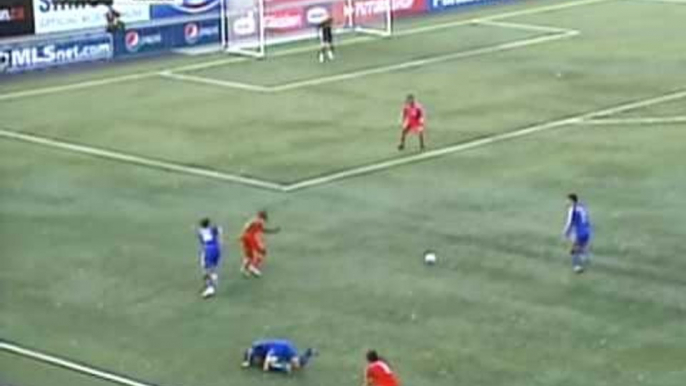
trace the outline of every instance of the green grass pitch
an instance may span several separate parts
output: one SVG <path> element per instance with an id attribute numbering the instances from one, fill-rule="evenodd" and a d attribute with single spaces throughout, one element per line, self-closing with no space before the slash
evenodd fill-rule
<path id="1" fill-rule="evenodd" d="M 344 38 L 335 63 L 320 65 L 310 43 L 277 48 L 266 61 L 233 61 L 210 67 L 203 63 L 227 60 L 227 55 L 178 56 L 0 80 L 0 129 L 273 183 L 279 186 L 325 177 L 310 188 L 285 192 L 127 163 L 0 136 L 0 337 L 161 386 L 360 386 L 365 350 L 374 347 L 389 359 L 406 386 L 681 386 L 686 378 L 686 264 L 684 248 L 686 171 L 686 65 L 686 6 L 680 1 L 612 0 L 586 3 L 536 0 L 398 22 L 398 37 L 363 41 Z M 608 116 L 588 117 L 524 136 L 420 160 L 412 137 L 404 154 L 397 151 L 399 109 L 406 93 L 414 92 L 427 109 L 429 151 L 637 102 Z M 322 351 L 308 370 L 290 377 L 239 369 L 241 352 L 254 338 L 285 337 Z M 586 275 L 573 275 L 561 235 L 566 193 L 574 190 L 588 203 L 596 228 L 593 264 Z M 202 302 L 193 225 L 206 214 L 224 226 L 228 236 L 219 296 Z M 111 383 L 0 351 L 0 384 L 16 386 L 104 386 Z M 263 280 L 241 279 L 237 238 L 244 220 L 263 207 L 283 232 L 268 239 L 270 250 Z M 416 162 L 342 179 L 326 179 L 334 173 L 407 157 Z M 515 13 L 499 22 L 553 28 L 540 30 L 459 22 Z M 160 76 L 156 73 L 198 64 L 196 69 L 177 72 L 216 83 L 204 84 Z M 573 36 L 517 47 L 518 43 L 556 35 L 554 29 L 579 32 Z M 421 263 L 423 250 L 437 250 L 439 262 L 430 268 Z M 263 92 L 235 88 L 221 82 L 237 82 L 272 90 Z M 75 83 L 119 79 L 97 87 L 70 88 Z M 394 65 L 416 61 L 424 64 L 396 69 Z M 306 84 L 278 93 L 276 86 Z M 563 3 L 575 6 L 540 11 Z"/>

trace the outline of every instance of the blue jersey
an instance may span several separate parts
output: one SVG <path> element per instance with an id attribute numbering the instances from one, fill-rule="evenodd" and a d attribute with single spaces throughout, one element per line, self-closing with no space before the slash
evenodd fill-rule
<path id="1" fill-rule="evenodd" d="M 565 234 L 568 236 L 574 235 L 577 240 L 589 238 L 592 232 L 591 224 L 588 212 L 584 205 L 580 203 L 572 204 L 568 211 L 567 222 L 565 228 Z"/>
<path id="2" fill-rule="evenodd" d="M 219 228 L 214 226 L 202 227 L 198 229 L 198 235 L 201 247 L 201 251 L 204 267 L 212 267 L 218 264 L 221 253 L 220 240 L 221 236 L 221 232 Z"/>
<path id="3" fill-rule="evenodd" d="M 267 340 L 262 340 L 254 342 L 252 346 L 252 355 L 264 358 L 268 356 L 272 356 L 277 358 L 279 362 L 290 362 L 293 358 L 297 356 L 297 348 L 290 341 L 281 339 L 271 339 Z"/>

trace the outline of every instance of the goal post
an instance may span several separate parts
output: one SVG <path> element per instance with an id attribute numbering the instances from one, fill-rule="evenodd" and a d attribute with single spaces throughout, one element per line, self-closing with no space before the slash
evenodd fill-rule
<path id="1" fill-rule="evenodd" d="M 222 45 L 226 52 L 238 55 L 260 58 L 265 57 L 265 32 L 264 23 L 265 17 L 264 0 L 220 0 L 221 36 Z"/>
<path id="2" fill-rule="evenodd" d="M 347 33 L 353 33 L 384 37 L 392 36 L 393 29 L 392 0 L 220 0 L 221 33 L 223 49 L 228 53 L 258 58 L 266 57 L 267 48 L 276 44 L 316 38 L 318 33 L 318 25 L 329 17 L 333 22 L 333 27 L 336 35 Z"/>
<path id="3" fill-rule="evenodd" d="M 388 37 L 392 35 L 393 27 L 393 17 L 392 0 L 347 0 L 346 11 L 350 20 L 350 26 L 356 33 L 373 35 L 383 37 Z"/>

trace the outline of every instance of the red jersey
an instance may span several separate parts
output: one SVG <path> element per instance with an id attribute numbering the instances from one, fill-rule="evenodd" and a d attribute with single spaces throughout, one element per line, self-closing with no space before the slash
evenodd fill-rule
<path id="1" fill-rule="evenodd" d="M 368 364 L 366 371 L 366 375 L 367 379 L 371 384 L 373 386 L 399 386 L 400 382 L 391 369 L 388 364 L 381 360 L 379 360 Z"/>
<path id="2" fill-rule="evenodd" d="M 424 125 L 424 111 L 421 105 L 417 102 L 410 104 L 405 104 L 403 111 L 403 125 L 408 128 L 416 128 Z"/>
<path id="3" fill-rule="evenodd" d="M 241 238 L 245 241 L 256 243 L 260 245 L 262 244 L 262 236 L 264 232 L 264 221 L 260 218 L 255 218 L 246 224 L 243 231 Z"/>

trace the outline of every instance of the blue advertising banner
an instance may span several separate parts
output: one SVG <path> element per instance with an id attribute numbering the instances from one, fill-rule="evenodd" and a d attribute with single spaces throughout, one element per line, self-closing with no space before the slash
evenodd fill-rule
<path id="1" fill-rule="evenodd" d="M 173 29 L 173 47 L 181 47 L 214 43 L 220 43 L 220 24 L 219 20 L 202 20 L 204 21 L 188 22 Z"/>
<path id="2" fill-rule="evenodd" d="M 481 4 L 498 1 L 499 0 L 427 0 L 429 12 L 439 12 L 449 10 L 454 8 L 467 6 Z"/>
<path id="3" fill-rule="evenodd" d="M 152 19 L 158 19 L 163 18 L 184 16 L 205 15 L 215 13 L 219 13 L 221 0 L 182 0 L 181 4 L 155 4 L 151 5 L 150 14 Z"/>
<path id="4" fill-rule="evenodd" d="M 111 35 L 103 34 L 86 35 L 74 37 L 60 41 L 28 41 L 4 45 L 0 45 L 0 73 L 16 73 L 49 68 L 80 63 L 91 62 L 111 59 L 114 53 Z"/>
<path id="5" fill-rule="evenodd" d="M 115 54 L 118 56 L 125 55 L 129 55 L 164 50 L 166 45 L 163 36 L 163 27 L 146 27 L 148 28 L 131 29 L 124 32 L 115 34 Z"/>
<path id="6" fill-rule="evenodd" d="M 124 57 L 145 54 L 159 53 L 173 49 L 220 42 L 220 21 L 216 19 L 210 19 L 163 25 L 129 29 L 124 32 L 116 34 L 114 42 L 116 57 Z"/>

